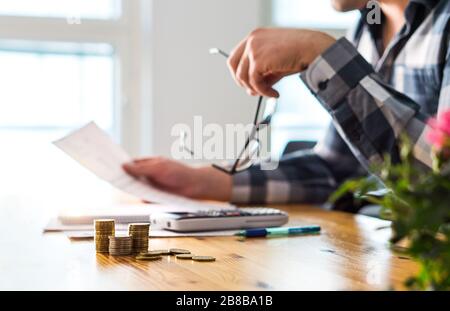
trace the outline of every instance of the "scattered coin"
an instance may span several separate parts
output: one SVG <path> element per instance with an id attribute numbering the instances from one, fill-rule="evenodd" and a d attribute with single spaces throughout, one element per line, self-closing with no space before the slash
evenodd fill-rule
<path id="1" fill-rule="evenodd" d="M 176 257 L 177 259 L 188 260 L 193 258 L 193 254 L 180 254 L 176 255 Z"/>
<path id="2" fill-rule="evenodd" d="M 149 252 L 159 252 L 160 254 L 161 255 L 166 256 L 171 255 L 171 254 L 170 250 L 153 250 Z"/>
<path id="3" fill-rule="evenodd" d="M 184 254 L 188 254 L 192 253 L 188 250 L 184 249 L 181 249 L 173 248 L 169 250 L 172 255 Z"/>
<path id="4" fill-rule="evenodd" d="M 149 251 L 140 253 L 139 255 L 146 256 L 159 256 L 163 255 L 162 251 L 158 251 L 158 250 L 156 251 Z"/>
<path id="5" fill-rule="evenodd" d="M 147 261 L 154 261 L 162 259 L 162 256 L 146 256 L 138 255 L 137 257 L 136 255 L 136 260 Z"/>
<path id="6" fill-rule="evenodd" d="M 216 260 L 217 259 L 211 256 L 194 256 L 193 255 L 192 260 L 202 262 L 211 262 Z"/>

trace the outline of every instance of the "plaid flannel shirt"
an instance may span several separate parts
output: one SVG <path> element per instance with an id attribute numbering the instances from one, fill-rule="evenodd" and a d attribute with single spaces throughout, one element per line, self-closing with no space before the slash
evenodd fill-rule
<path id="1" fill-rule="evenodd" d="M 278 169 L 271 171 L 263 171 L 257 166 L 234 176 L 232 202 L 252 204 L 269 203 L 324 203 L 342 182 L 349 178 L 378 173 L 369 171 L 372 164 L 380 163 L 386 154 L 390 154 L 394 161 L 399 161 L 398 145 L 400 136 L 406 132 L 414 146 L 414 155 L 418 167 L 431 168 L 431 149 L 425 138 L 427 128 L 426 119 L 442 110 L 450 108 L 450 72 L 449 25 L 450 1 L 426 0 L 411 0 L 405 12 L 406 24 L 381 56 L 382 25 L 370 25 L 365 22 L 367 12 L 363 11 L 361 20 L 346 38 L 342 38 L 315 60 L 300 77 L 330 114 L 333 120 L 325 137 L 313 150 L 294 153 L 282 159 Z"/>

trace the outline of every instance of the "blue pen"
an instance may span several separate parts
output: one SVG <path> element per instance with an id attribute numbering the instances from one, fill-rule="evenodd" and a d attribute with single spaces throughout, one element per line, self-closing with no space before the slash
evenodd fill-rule
<path id="1" fill-rule="evenodd" d="M 299 235 L 313 233 L 317 233 L 321 231 L 321 227 L 316 225 L 311 225 L 313 226 L 291 227 L 269 228 L 252 229 L 242 230 L 236 234 L 237 236 L 252 237 L 280 236 Z"/>

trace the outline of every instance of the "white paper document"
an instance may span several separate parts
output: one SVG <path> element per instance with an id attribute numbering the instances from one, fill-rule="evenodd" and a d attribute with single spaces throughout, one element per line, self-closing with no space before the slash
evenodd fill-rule
<path id="1" fill-rule="evenodd" d="M 57 219 L 61 224 L 66 226 L 77 225 L 88 225 L 93 226 L 94 220 L 97 219 L 114 219 L 116 224 L 125 224 L 134 223 L 149 222 L 150 216 L 156 213 L 167 213 L 186 212 L 185 207 L 180 207 L 157 204 L 115 204 L 107 207 L 97 208 L 82 209 L 61 211 L 58 215 Z"/>
<path id="2" fill-rule="evenodd" d="M 182 207 L 185 211 L 233 208 L 233 206 L 226 204 L 217 204 L 192 200 L 162 191 L 145 182 L 136 179 L 126 174 L 122 168 L 123 163 L 131 161 L 130 156 L 118 145 L 114 143 L 107 133 L 100 129 L 95 123 L 91 123 L 69 135 L 55 142 L 55 145 L 71 157 L 100 178 L 106 181 L 115 187 L 127 193 L 146 201 L 164 204 L 171 206 Z"/>
<path id="3" fill-rule="evenodd" d="M 224 237 L 233 236 L 237 234 L 239 230 L 216 231 L 200 232 L 181 233 L 164 230 L 155 230 L 151 229 L 149 233 L 149 238 L 165 238 L 188 237 Z M 86 239 L 90 239 L 95 236 L 94 232 L 86 230 L 87 231 L 65 231 L 64 234 L 69 238 L 75 240 Z M 116 230 L 116 234 L 126 234 L 128 230 Z"/>
<path id="4" fill-rule="evenodd" d="M 68 225 L 63 223 L 58 219 L 52 219 L 48 224 L 44 230 L 45 233 L 60 232 L 64 232 L 65 235 L 71 239 L 82 239 L 93 238 L 95 234 L 94 229 L 92 224 L 77 224 L 79 225 L 72 224 Z M 181 233 L 160 229 L 154 229 L 152 228 L 149 233 L 149 237 L 158 238 L 183 237 L 206 237 L 229 236 L 235 235 L 240 230 L 226 230 L 202 232 L 187 232 Z M 128 224 L 115 224 L 115 232 L 118 234 L 126 234 L 128 230 Z"/>

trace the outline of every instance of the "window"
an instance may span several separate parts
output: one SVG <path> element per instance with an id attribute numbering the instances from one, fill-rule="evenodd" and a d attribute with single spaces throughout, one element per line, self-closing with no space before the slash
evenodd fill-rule
<path id="1" fill-rule="evenodd" d="M 64 169 L 70 162 L 51 145 L 52 141 L 93 120 L 110 133 L 116 141 L 122 144 L 133 154 L 140 153 L 146 137 L 141 137 L 141 123 L 147 123 L 141 103 L 150 101 L 142 86 L 148 70 L 147 65 L 151 54 L 144 38 L 148 36 L 149 29 L 143 25 L 150 20 L 139 17 L 151 18 L 150 1 L 144 0 L 0 0 L 0 144 L 4 147 L 0 156 L 1 186 L 3 193 L 21 190 L 24 183 L 30 183 L 29 189 L 39 190 L 40 185 L 54 184 L 54 180 L 65 180 L 60 189 L 69 188 L 67 183 L 83 174 L 76 165 L 73 171 Z M 55 169 L 58 165 L 62 168 L 60 172 Z M 17 166 L 21 169 L 18 175 Z"/>
<path id="2" fill-rule="evenodd" d="M 299 79 L 298 75 L 294 75 L 286 78 L 279 82 L 277 88 L 280 93 L 279 105 L 277 114 L 273 121 L 272 148 L 275 156 L 280 155 L 289 141 L 316 141 L 322 137 L 326 128 L 330 121 L 330 117 L 306 87 Z M 348 28 L 356 21 L 359 15 L 359 12 L 341 13 L 334 11 L 329 1 L 289 0 L 273 0 L 272 5 L 272 23 L 277 26 L 286 27 L 309 28 L 328 32 L 337 37 L 343 36 Z"/>
<path id="3" fill-rule="evenodd" d="M 120 0 L 38 0 L 19 0 L 7 1 L 3 0 L 0 5 L 0 15 L 9 16 L 57 17 L 68 17 L 79 16 L 80 18 L 97 19 L 110 19 L 119 17 L 120 11 Z"/>
<path id="4" fill-rule="evenodd" d="M 112 133 L 114 112 L 113 101 L 114 70 L 113 51 L 111 46 L 103 44 L 85 45 L 81 44 L 41 43 L 39 45 L 21 42 L 17 43 L 2 41 L 0 45 L 0 82 L 2 88 L 0 95 L 0 102 L 5 104 L 0 105 L 0 123 L 3 128 L 27 129 L 31 131 L 39 128 L 56 129 L 71 129 L 94 119 L 105 129 Z"/>
<path id="5" fill-rule="evenodd" d="M 358 17 L 359 13 L 355 12 L 343 13 L 335 11 L 332 6 L 330 0 L 323 1 L 295 0 L 274 0 L 273 11 L 273 20 L 275 24 L 286 27 L 300 27 L 320 29 L 333 29 L 344 30 L 352 26 Z"/>

